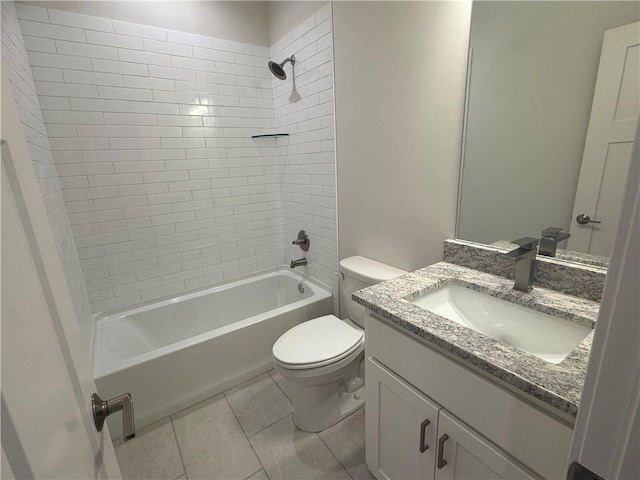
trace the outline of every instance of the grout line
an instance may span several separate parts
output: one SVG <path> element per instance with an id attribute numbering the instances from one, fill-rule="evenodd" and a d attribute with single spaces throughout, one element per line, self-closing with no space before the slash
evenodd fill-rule
<path id="1" fill-rule="evenodd" d="M 248 441 L 249 437 L 250 436 L 248 436 L 233 407 L 229 401 L 226 394 L 226 391 L 222 393 L 222 394 L 233 415 L 239 426 L 242 432 L 247 439 Z"/>
<path id="2" fill-rule="evenodd" d="M 336 460 L 338 463 L 352 480 L 356 480 L 354 478 L 347 469 L 346 467 L 335 454 L 329 446 L 324 441 L 321 436 L 317 433 L 315 433 L 315 434 L 323 445 L 325 446 L 330 453 Z"/>
<path id="3" fill-rule="evenodd" d="M 248 439 L 255 437 L 258 434 L 269 428 L 277 423 L 281 421 L 288 416 L 293 415 L 293 412 L 290 412 L 276 420 L 270 424 L 261 429 L 250 436 L 247 436 Z"/>
<path id="4" fill-rule="evenodd" d="M 247 435 L 243 427 L 243 431 L 247 437 L 249 439 L 274 425 L 288 416 L 293 414 L 293 411 L 291 411 L 261 429 L 257 431 L 251 435 Z M 267 376 L 283 394 L 288 401 L 292 408 L 293 409 L 292 403 L 284 392 L 279 386 L 276 381 L 272 378 L 268 371 L 266 373 Z M 232 405 L 229 403 L 230 407 Z M 233 407 L 232 408 L 233 411 Z"/>
<path id="5" fill-rule="evenodd" d="M 287 399 L 292 405 L 293 406 L 292 400 L 289 397 L 285 391 L 280 385 L 271 375 L 268 371 L 267 373 L 271 379 L 276 385 Z"/>
<path id="6" fill-rule="evenodd" d="M 247 434 L 244 428 L 231 404 L 228 400 L 227 396 L 227 392 L 238 387 L 239 386 L 235 386 L 228 389 L 223 392 L 224 396 L 239 424 L 243 432 L 247 439 L 251 438 L 261 432 L 265 430 L 286 417 L 288 415 L 292 414 L 292 411 L 286 414 L 264 427 L 254 433 L 250 435 Z M 284 392 L 275 381 L 268 372 L 259 375 L 239 384 L 240 385 L 251 382 L 264 375 L 274 383 L 276 387 L 280 390 L 288 401 L 293 409 L 292 403 Z"/>
<path id="7" fill-rule="evenodd" d="M 250 475 L 243 480 L 248 480 L 254 475 L 260 472 L 261 471 L 265 471 L 262 468 L 254 472 Z"/>
<path id="8" fill-rule="evenodd" d="M 266 474 L 266 470 L 260 458 L 255 450 L 249 438 L 246 434 L 235 412 L 228 401 L 225 395 L 223 393 L 223 397 L 233 415 L 250 447 L 255 456 L 259 463 L 267 478 L 270 478 Z"/>
<path id="9" fill-rule="evenodd" d="M 331 453 L 336 459 L 343 468 L 348 475 L 354 480 L 355 480 L 346 467 L 334 453 L 327 443 L 326 443 L 319 434 L 323 432 L 319 432 L 316 434 L 320 440 L 328 449 Z M 362 409 L 364 412 L 364 406 L 357 409 L 342 419 L 337 423 L 333 426 L 328 429 L 323 430 L 326 431 L 335 426 L 339 425 L 343 422 L 355 415 Z"/>
<path id="10" fill-rule="evenodd" d="M 168 416 L 171 424 L 179 454 L 183 468 L 184 476 L 186 480 L 188 480 L 187 470 L 186 467 L 177 435 L 173 421 L 172 416 Z"/>

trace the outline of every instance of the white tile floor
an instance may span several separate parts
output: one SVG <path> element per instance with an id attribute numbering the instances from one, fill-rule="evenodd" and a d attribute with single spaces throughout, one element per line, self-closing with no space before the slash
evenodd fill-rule
<path id="1" fill-rule="evenodd" d="M 175 479 L 263 480 L 289 479 L 294 480 L 317 479 L 374 479 L 366 468 L 364 454 L 364 409 L 360 410 L 329 429 L 318 434 L 302 432 L 292 422 L 292 406 L 287 396 L 290 392 L 283 378 L 275 372 L 271 371 L 138 431 L 135 439 L 125 443 L 116 442 L 116 452 L 124 479 Z"/>

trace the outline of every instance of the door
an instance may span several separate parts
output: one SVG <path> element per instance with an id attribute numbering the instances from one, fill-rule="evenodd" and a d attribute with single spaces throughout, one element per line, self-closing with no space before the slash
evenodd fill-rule
<path id="1" fill-rule="evenodd" d="M 570 453 L 569 463 L 576 462 L 600 476 L 609 479 L 640 479 L 640 463 L 638 455 L 640 451 L 640 321 L 640 303 L 638 299 L 640 288 L 640 178 L 640 129 L 636 134 L 635 146 L 619 224 L 612 252 L 596 326 Z M 585 477 L 568 475 L 570 479 Z"/>
<path id="2" fill-rule="evenodd" d="M 120 473 L 107 429 L 100 434 L 95 431 L 90 410 L 90 396 L 95 390 L 88 354 L 82 340 L 58 254 L 42 200 L 6 73 L 8 68 L 2 67 L 2 138 L 8 142 L 2 144 L 1 191 L 2 252 L 1 291 L 2 409 L 2 478 L 120 478 Z"/>
<path id="3" fill-rule="evenodd" d="M 590 119 L 574 206 L 568 249 L 606 256 L 610 255 L 622 203 L 623 190 L 629 169 L 631 153 L 640 105 L 639 95 L 640 75 L 640 22 L 605 31 Z M 601 223 L 578 223 L 576 217 L 581 214 Z"/>
<path id="4" fill-rule="evenodd" d="M 440 410 L 438 437 L 438 458 L 436 462 L 435 478 L 439 480 L 458 480 L 529 479 L 539 478 L 521 466 L 504 452 L 444 410 Z"/>
<path id="5" fill-rule="evenodd" d="M 374 360 L 369 357 L 366 364 L 366 396 L 367 400 L 366 417 L 366 458 L 367 466 L 379 480 L 424 479 L 433 478 L 435 455 L 435 443 L 438 424 L 438 411 L 441 407 L 430 401 L 420 393 Z"/>

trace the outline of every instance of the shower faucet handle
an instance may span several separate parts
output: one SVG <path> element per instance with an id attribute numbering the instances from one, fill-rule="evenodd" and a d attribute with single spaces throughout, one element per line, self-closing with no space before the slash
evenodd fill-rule
<path id="1" fill-rule="evenodd" d="M 292 242 L 293 245 L 298 245 L 304 251 L 308 251 L 310 246 L 310 240 L 308 235 L 305 230 L 300 230 L 298 234 L 297 239 Z"/>

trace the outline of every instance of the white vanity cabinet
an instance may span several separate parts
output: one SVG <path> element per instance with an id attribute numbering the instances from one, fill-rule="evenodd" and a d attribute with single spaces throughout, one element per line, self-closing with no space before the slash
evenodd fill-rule
<path id="1" fill-rule="evenodd" d="M 492 381 L 370 314 L 366 318 L 367 351 L 366 377 L 366 460 L 368 468 L 379 480 L 422 479 L 557 479 L 566 477 L 566 464 L 573 428 L 568 422 L 553 415 Z"/>
<path id="2" fill-rule="evenodd" d="M 433 478 L 436 455 L 436 444 L 439 412 L 441 407 L 370 358 L 367 359 L 365 376 L 366 380 L 366 460 L 368 467 L 379 480 L 422 479 Z"/>
<path id="3" fill-rule="evenodd" d="M 521 465 L 502 450 L 450 414 L 445 410 L 441 410 L 439 418 L 438 451 L 438 459 L 436 463 L 435 480 L 467 479 L 471 480 L 508 479 L 538 479 L 540 478 Z"/>
<path id="4" fill-rule="evenodd" d="M 533 479 L 538 478 L 521 466 L 504 452 L 400 378 L 369 357 L 366 366 L 367 390 L 366 433 L 366 459 L 368 467 L 379 480 L 454 479 Z"/>

